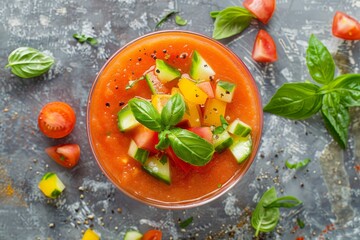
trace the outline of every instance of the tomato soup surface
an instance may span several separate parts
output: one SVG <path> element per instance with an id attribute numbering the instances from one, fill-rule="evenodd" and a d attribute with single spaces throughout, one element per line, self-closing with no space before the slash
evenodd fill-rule
<path id="1" fill-rule="evenodd" d="M 234 54 L 220 44 L 206 37 L 192 33 L 171 31 L 152 34 L 131 43 L 119 51 L 108 63 L 100 73 L 90 95 L 88 110 L 88 131 L 90 142 L 97 160 L 103 170 L 113 183 L 128 195 L 144 202 L 157 205 L 174 206 L 209 199 L 223 192 L 231 186 L 246 172 L 254 158 L 259 144 L 262 125 L 262 111 L 258 92 L 255 84 L 246 68 Z M 139 162 L 129 157 L 127 153 L 131 139 L 127 133 L 120 132 L 117 125 L 117 114 L 127 103 L 130 99 L 136 96 L 151 100 L 151 92 L 145 81 L 140 81 L 129 90 L 124 90 L 130 79 L 134 80 L 140 77 L 155 65 L 155 58 L 162 59 L 169 64 L 177 68 L 183 73 L 189 73 L 191 62 L 191 54 L 195 49 L 199 52 L 216 73 L 214 80 L 219 79 L 236 83 L 235 95 L 231 103 L 227 105 L 226 116 L 229 121 L 239 118 L 252 127 L 253 152 L 246 162 L 238 164 L 229 150 L 219 154 L 215 153 L 212 161 L 202 169 L 198 171 L 191 171 L 186 174 L 170 161 L 172 183 L 169 185 L 155 178 L 143 170 Z"/>

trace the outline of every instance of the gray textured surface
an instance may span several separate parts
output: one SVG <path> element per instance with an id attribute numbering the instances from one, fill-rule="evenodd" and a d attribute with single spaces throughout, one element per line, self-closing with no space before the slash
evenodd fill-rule
<path id="1" fill-rule="evenodd" d="M 279 194 L 294 195 L 303 200 L 304 206 L 298 211 L 283 210 L 278 230 L 263 237 L 275 239 L 294 239 L 298 236 L 304 236 L 308 239 L 360 239 L 360 194 L 359 171 L 354 168 L 360 164 L 360 115 L 358 110 L 353 110 L 349 148 L 342 152 L 331 140 L 318 115 L 305 121 L 291 121 L 265 114 L 264 134 L 258 156 L 245 178 L 232 190 L 212 203 L 194 209 L 182 211 L 168 211 L 146 206 L 133 201 L 114 188 L 101 172 L 91 153 L 86 134 L 86 110 L 88 93 L 98 71 L 112 53 L 131 40 L 153 30 L 156 23 L 165 12 L 177 8 L 190 23 L 184 27 L 179 27 L 171 20 L 162 25 L 160 29 L 185 29 L 211 36 L 213 21 L 208 14 L 211 10 L 218 10 L 230 5 L 240 5 L 242 1 L 225 1 L 185 0 L 181 1 L 147 0 L 2 0 L 0 4 L 0 66 L 5 66 L 10 52 L 20 46 L 34 47 L 53 55 L 57 62 L 48 74 L 35 79 L 20 79 L 2 68 L 0 75 L 0 239 L 81 239 L 82 231 L 91 226 L 105 239 L 122 239 L 125 231 L 132 228 L 144 231 L 156 227 L 164 232 L 164 238 L 203 239 L 211 235 L 214 239 L 251 239 L 254 233 L 249 224 L 249 213 L 267 187 L 275 186 Z M 360 0 L 292 0 L 278 0 L 276 11 L 270 23 L 265 26 L 254 21 L 250 27 L 239 36 L 224 41 L 246 64 L 256 79 L 264 104 L 268 101 L 276 89 L 284 82 L 302 81 L 309 78 L 305 62 L 305 52 L 309 35 L 313 33 L 324 42 L 336 59 L 338 67 L 342 72 L 359 72 L 360 56 L 360 42 L 342 41 L 331 36 L 331 23 L 335 10 L 342 10 L 360 20 Z M 37 129 L 37 116 L 44 103 L 63 99 L 75 108 L 78 119 L 75 129 L 69 137 L 56 141 L 44 137 Z M 279 60 L 273 64 L 258 64 L 251 60 L 251 51 L 256 32 L 263 27 L 274 37 L 278 48 Z M 44 152 L 45 147 L 64 142 L 75 142 L 80 144 L 82 153 L 79 165 L 71 170 L 64 169 L 48 158 Z M 48 201 L 36 187 L 42 175 L 49 170 L 57 172 L 67 187 L 66 192 L 60 199 Z M 96 47 L 78 44 L 71 37 L 76 32 L 94 35 L 101 43 Z M 309 156 L 313 161 L 304 169 L 296 171 L 283 168 L 285 160 L 300 160 Z M 178 226 L 178 220 L 194 216 L 193 224 L 182 231 Z M 306 227 L 293 232 L 297 217 L 305 221 Z M 321 235 L 328 224 L 335 224 L 335 229 Z M 56 227 L 48 227 L 52 222 Z"/>

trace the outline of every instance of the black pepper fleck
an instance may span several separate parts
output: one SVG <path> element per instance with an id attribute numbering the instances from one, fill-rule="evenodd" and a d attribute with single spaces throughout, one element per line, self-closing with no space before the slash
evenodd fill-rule
<path id="1" fill-rule="evenodd" d="M 160 70 L 158 69 L 156 69 L 156 73 L 160 73 Z"/>
<path id="2" fill-rule="evenodd" d="M 119 105 L 119 106 L 123 106 L 125 103 L 124 102 L 120 102 Z"/>
<path id="3" fill-rule="evenodd" d="M 107 106 L 105 107 L 110 107 L 110 103 L 107 102 L 105 105 Z"/>

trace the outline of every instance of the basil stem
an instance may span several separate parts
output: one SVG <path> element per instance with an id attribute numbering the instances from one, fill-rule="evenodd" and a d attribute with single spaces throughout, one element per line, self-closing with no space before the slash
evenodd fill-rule
<path id="1" fill-rule="evenodd" d="M 4 67 L 11 67 L 12 73 L 19 77 L 24 78 L 31 78 L 39 76 L 47 72 L 54 63 L 54 59 L 51 57 L 43 53 L 36 49 L 27 47 L 20 47 L 15 50 L 9 55 L 8 60 L 8 64 Z"/>
<path id="2" fill-rule="evenodd" d="M 331 54 L 325 46 L 312 34 L 309 40 L 309 45 L 306 52 L 306 61 L 310 74 L 315 81 L 321 84 L 326 84 L 332 81 L 334 77 L 335 69 L 335 64 Z"/>
<path id="3" fill-rule="evenodd" d="M 292 169 L 300 169 L 298 168 L 304 167 L 309 163 L 312 161 L 308 158 L 305 159 L 302 160 L 302 161 L 294 163 L 290 163 L 287 159 L 285 163 L 285 164 L 287 168 Z"/>
<path id="4" fill-rule="evenodd" d="M 167 134 L 170 132 L 167 130 L 160 132 L 158 136 L 159 137 L 159 141 L 157 145 L 154 147 L 159 150 L 163 150 L 169 147 L 170 143 L 168 137 L 167 139 Z"/>
<path id="5" fill-rule="evenodd" d="M 214 149 L 213 145 L 196 134 L 184 129 L 178 128 L 173 128 L 168 135 L 169 141 L 170 139 L 170 144 L 174 152 L 180 159 L 193 165 L 199 166 L 203 166 L 207 164 L 211 160 L 214 153 Z"/>
<path id="6" fill-rule="evenodd" d="M 132 98 L 128 103 L 133 113 L 136 120 L 146 127 L 154 131 L 159 132 L 163 130 L 161 122 L 161 118 L 159 113 L 158 112 L 153 106 L 151 103 L 143 99 L 137 98 Z"/>
<path id="7" fill-rule="evenodd" d="M 168 13 L 163 17 L 159 20 L 155 27 L 156 30 L 163 22 L 164 22 L 174 14 L 179 13 L 176 11 L 172 11 Z"/>
<path id="8" fill-rule="evenodd" d="M 229 37 L 234 35 L 240 33 L 249 26 L 251 21 L 254 17 L 247 9 L 240 7 L 228 7 L 217 13 L 217 12 L 211 14 L 212 17 L 217 16 L 214 23 L 213 38 L 216 39 L 221 39 Z"/>
<path id="9" fill-rule="evenodd" d="M 286 83 L 279 88 L 268 104 L 264 107 L 264 111 L 268 112 L 284 117 L 291 119 L 305 119 L 312 116 L 320 110 L 322 102 L 321 103 L 322 97 L 318 90 L 320 89 L 317 85 L 310 83 Z"/>
<path id="10" fill-rule="evenodd" d="M 185 102 L 182 97 L 179 93 L 177 93 L 170 98 L 162 110 L 161 115 L 161 120 L 163 125 L 168 129 L 173 126 L 174 126 L 179 123 L 182 119 L 185 113 Z"/>

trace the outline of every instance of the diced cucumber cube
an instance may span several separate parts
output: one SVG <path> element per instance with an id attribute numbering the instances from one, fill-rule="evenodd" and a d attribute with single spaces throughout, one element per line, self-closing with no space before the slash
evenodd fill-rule
<path id="1" fill-rule="evenodd" d="M 175 68 L 171 66 L 164 61 L 160 59 L 156 59 L 156 63 L 155 74 L 162 83 L 166 83 L 178 78 L 181 76 L 181 72 Z"/>
<path id="2" fill-rule="evenodd" d="M 234 138 L 234 142 L 229 148 L 232 154 L 235 158 L 238 163 L 241 163 L 249 157 L 252 151 L 252 144 L 251 135 L 246 136 L 248 137 L 238 137 Z"/>
<path id="3" fill-rule="evenodd" d="M 170 169 L 169 159 L 166 155 L 162 155 L 160 156 L 156 155 L 148 158 L 144 164 L 143 163 L 143 168 L 149 173 L 153 176 L 163 181 L 168 184 L 172 183 L 171 182 Z"/>
<path id="4" fill-rule="evenodd" d="M 233 144 L 233 140 L 229 133 L 227 131 L 223 131 L 223 132 L 219 134 L 215 134 L 213 137 L 213 145 L 215 149 L 216 152 L 222 152 L 226 149 Z"/>
<path id="5" fill-rule="evenodd" d="M 131 230 L 127 231 L 124 237 L 124 240 L 141 240 L 143 236 L 140 232 L 134 230 Z"/>
<path id="6" fill-rule="evenodd" d="M 246 137 L 251 131 L 252 130 L 250 126 L 238 119 L 235 119 L 233 122 L 228 125 L 227 131 L 232 134 L 242 137 Z"/>
<path id="7" fill-rule="evenodd" d="M 152 94 L 160 94 L 164 93 L 168 91 L 166 87 L 163 84 L 153 72 L 148 72 L 150 73 L 145 74 L 145 79 L 150 89 Z"/>
<path id="8" fill-rule="evenodd" d="M 215 95 L 215 99 L 216 98 L 222 101 L 229 103 L 231 102 L 235 92 L 236 84 L 230 82 L 222 81 L 218 81 L 216 85 Z"/>
<path id="9" fill-rule="evenodd" d="M 132 113 L 131 109 L 128 105 L 126 106 L 118 112 L 118 126 L 120 130 L 120 131 L 125 132 L 132 129 L 140 124 L 135 118 L 133 113 Z"/>
<path id="10" fill-rule="evenodd" d="M 135 142 L 136 141 L 131 140 L 130 146 L 128 151 L 128 155 L 138 161 L 143 164 L 147 159 L 149 155 L 149 151 L 148 151 L 144 149 L 139 148 Z"/>
<path id="11" fill-rule="evenodd" d="M 194 50 L 192 54 L 192 64 L 190 70 L 190 75 L 193 80 L 200 81 L 210 81 L 211 77 L 215 76 L 215 72 L 211 67 L 200 54 L 200 53 L 195 50 Z"/>

